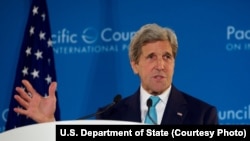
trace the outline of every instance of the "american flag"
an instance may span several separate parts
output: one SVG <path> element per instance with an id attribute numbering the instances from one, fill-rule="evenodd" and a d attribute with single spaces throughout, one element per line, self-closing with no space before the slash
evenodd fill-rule
<path id="1" fill-rule="evenodd" d="M 33 120 L 23 115 L 20 115 L 14 112 L 13 109 L 15 107 L 21 107 L 13 97 L 17 93 L 15 90 L 16 87 L 19 86 L 23 87 L 21 80 L 26 79 L 30 81 L 33 86 L 40 94 L 44 96 L 44 97 L 48 95 L 48 88 L 51 82 L 56 80 L 56 74 L 52 44 L 49 17 L 47 7 L 46 0 L 33 0 L 32 2 L 26 27 L 20 52 L 20 54 L 16 70 L 16 75 L 12 92 L 12 96 L 10 102 L 8 116 L 6 124 L 6 130 L 31 124 L 35 123 Z M 59 105 L 57 99 L 57 106 L 56 110 L 55 115 L 56 120 L 60 120 L 60 112 Z"/>

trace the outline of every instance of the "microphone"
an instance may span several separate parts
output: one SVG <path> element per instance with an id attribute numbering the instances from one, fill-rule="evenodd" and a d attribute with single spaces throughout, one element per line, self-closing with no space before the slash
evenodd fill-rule
<path id="1" fill-rule="evenodd" d="M 87 119 L 101 114 L 105 112 L 111 108 L 116 104 L 122 99 L 122 96 L 119 94 L 117 94 L 114 98 L 112 103 L 107 106 L 106 107 L 106 108 L 97 112 L 84 116 L 78 119 L 79 120 Z"/>
<path id="2" fill-rule="evenodd" d="M 154 125 L 158 125 L 157 124 L 154 120 L 149 113 L 150 111 L 150 109 L 152 105 L 152 99 L 150 97 L 147 101 L 147 106 L 148 108 L 147 115 L 149 118 L 154 124 Z"/>

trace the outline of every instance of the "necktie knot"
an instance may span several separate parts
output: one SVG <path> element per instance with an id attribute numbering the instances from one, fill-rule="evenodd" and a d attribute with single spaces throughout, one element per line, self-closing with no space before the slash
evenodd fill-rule
<path id="1" fill-rule="evenodd" d="M 152 101 L 152 106 L 155 107 L 160 100 L 161 99 L 157 96 L 151 96 L 150 98 Z"/>

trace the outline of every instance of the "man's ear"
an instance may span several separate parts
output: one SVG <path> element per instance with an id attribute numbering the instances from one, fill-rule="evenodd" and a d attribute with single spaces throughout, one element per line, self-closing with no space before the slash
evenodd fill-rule
<path id="1" fill-rule="evenodd" d="M 138 74 L 138 67 L 137 69 L 138 66 L 139 65 L 134 62 L 136 61 L 131 61 L 130 64 L 134 73 L 134 74 Z"/>

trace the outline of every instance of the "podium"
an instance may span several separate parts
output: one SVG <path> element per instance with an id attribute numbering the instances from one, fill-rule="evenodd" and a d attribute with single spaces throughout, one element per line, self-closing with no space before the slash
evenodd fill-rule
<path id="1" fill-rule="evenodd" d="M 0 141 L 56 141 L 56 125 L 143 125 L 143 123 L 131 122 L 124 121 L 108 120 L 70 120 L 68 121 L 62 121 L 43 123 L 39 123 L 20 127 L 13 129 L 0 133 Z"/>

